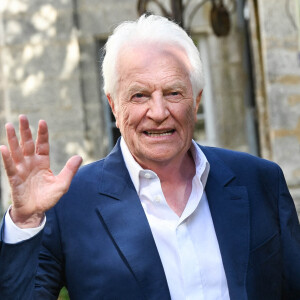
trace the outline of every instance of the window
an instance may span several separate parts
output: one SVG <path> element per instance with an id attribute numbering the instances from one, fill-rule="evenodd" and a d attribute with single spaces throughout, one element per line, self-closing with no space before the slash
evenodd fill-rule
<path id="1" fill-rule="evenodd" d="M 198 111 L 197 118 L 197 122 L 195 128 L 194 134 L 194 138 L 199 144 L 215 146 L 217 145 L 217 140 L 215 123 L 215 116 L 213 104 L 212 86 L 211 79 L 207 41 L 206 33 L 198 35 L 194 40 L 199 49 L 205 78 L 205 87 L 203 91 L 202 97 Z"/>

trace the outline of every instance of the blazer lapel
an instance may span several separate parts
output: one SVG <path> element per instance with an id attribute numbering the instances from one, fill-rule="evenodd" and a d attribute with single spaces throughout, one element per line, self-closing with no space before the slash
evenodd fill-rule
<path id="1" fill-rule="evenodd" d="M 250 230 L 249 207 L 247 190 L 245 186 L 239 186 L 234 173 L 208 148 L 201 147 L 209 162 L 211 167 L 205 190 L 207 195 L 213 221 L 220 249 L 228 285 L 231 300 L 240 300 L 247 299 L 246 286 L 246 281 L 247 267 L 249 255 L 250 239 Z"/>
<path id="2" fill-rule="evenodd" d="M 101 200 L 97 208 L 98 214 L 101 221 L 107 229 L 108 233 L 111 237 L 122 258 L 139 284 L 146 299 L 170 299 L 170 295 L 164 271 L 162 265 L 147 219 L 124 162 L 118 142 L 111 154 L 105 160 L 101 174 L 99 192 L 101 195 Z"/>

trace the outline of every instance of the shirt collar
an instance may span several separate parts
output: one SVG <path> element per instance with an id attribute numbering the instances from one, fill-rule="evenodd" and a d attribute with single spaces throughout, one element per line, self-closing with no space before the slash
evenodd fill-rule
<path id="1" fill-rule="evenodd" d="M 120 145 L 122 154 L 127 168 L 132 181 L 137 192 L 139 195 L 140 185 L 140 173 L 147 171 L 152 174 L 153 178 L 157 176 L 153 171 L 143 169 L 136 161 L 133 157 L 129 150 L 125 141 L 122 136 Z M 196 171 L 195 175 L 202 183 L 204 189 L 205 187 L 209 172 L 210 166 L 208 161 L 206 157 L 200 148 L 194 140 L 192 140 L 191 148 L 190 149 L 195 163 Z"/>

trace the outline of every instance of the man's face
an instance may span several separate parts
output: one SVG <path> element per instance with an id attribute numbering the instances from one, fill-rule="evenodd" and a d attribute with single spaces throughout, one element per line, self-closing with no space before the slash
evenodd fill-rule
<path id="1" fill-rule="evenodd" d="M 201 96 L 200 92 L 194 105 L 192 87 L 188 73 L 189 63 L 183 50 L 170 46 L 160 47 L 152 44 L 123 49 L 118 64 L 119 81 L 115 100 L 108 96 L 118 127 L 131 153 L 139 164 L 146 169 L 154 165 L 180 162 L 190 148 L 197 111 Z"/>

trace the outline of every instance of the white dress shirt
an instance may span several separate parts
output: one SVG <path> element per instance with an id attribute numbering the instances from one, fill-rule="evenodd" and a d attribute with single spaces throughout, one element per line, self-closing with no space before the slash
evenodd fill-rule
<path id="1" fill-rule="evenodd" d="M 228 287 L 218 243 L 206 195 L 204 190 L 209 171 L 209 164 L 204 154 L 193 140 L 191 151 L 196 167 L 196 173 L 192 182 L 192 191 L 183 213 L 180 217 L 169 207 L 164 196 L 158 176 L 152 170 L 144 170 L 135 160 L 132 156 L 123 138 L 121 139 L 121 148 L 125 163 L 140 199 L 151 229 L 162 263 L 166 276 L 172 300 L 228 300 L 229 296 Z"/>
<path id="2" fill-rule="evenodd" d="M 5 216 L 4 220 L 5 224 L 4 229 L 3 241 L 8 244 L 14 244 L 28 239 L 39 233 L 44 227 L 46 223 L 46 218 L 45 216 L 42 222 L 39 227 L 33 228 L 25 228 L 23 229 L 14 224 L 14 223 L 11 218 L 9 213 L 11 206 L 10 206 Z"/>
<path id="3" fill-rule="evenodd" d="M 196 173 L 192 182 L 192 191 L 184 211 L 180 217 L 169 207 L 163 194 L 159 178 L 153 171 L 143 169 L 133 158 L 123 138 L 121 138 L 121 148 L 125 163 L 140 199 L 151 229 L 162 263 L 166 276 L 172 300 L 229 300 L 228 287 L 218 243 L 206 195 L 204 190 L 209 171 L 209 164 L 205 156 L 193 140 L 191 151 L 196 167 Z M 46 221 L 46 217 L 40 226 L 36 228 L 22 229 L 16 226 L 11 219 L 8 212 L 5 217 L 4 243 L 16 243 L 30 238 L 42 230 Z"/>

